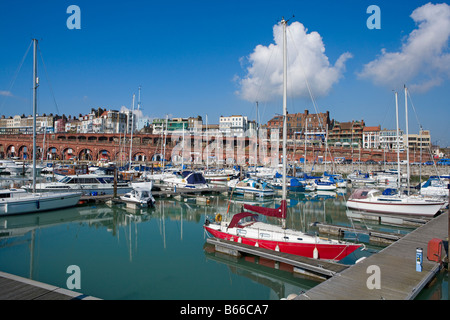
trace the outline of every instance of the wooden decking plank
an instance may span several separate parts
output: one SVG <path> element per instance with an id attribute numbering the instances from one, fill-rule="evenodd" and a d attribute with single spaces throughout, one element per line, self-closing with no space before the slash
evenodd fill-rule
<path id="1" fill-rule="evenodd" d="M 0 300 L 70 300 L 82 295 L 77 292 L 68 290 L 33 280 L 2 272 L 0 272 Z M 93 299 L 99 300 L 93 297 L 89 297 L 90 300 Z"/>
<path id="2" fill-rule="evenodd" d="M 8 300 L 12 299 L 17 300 L 31 300 L 43 295 L 49 292 L 49 290 L 40 287 L 32 286 L 26 283 L 16 281 L 10 279 L 2 278 L 0 285 L 2 289 L 0 292 L 0 299 L 4 300 Z"/>

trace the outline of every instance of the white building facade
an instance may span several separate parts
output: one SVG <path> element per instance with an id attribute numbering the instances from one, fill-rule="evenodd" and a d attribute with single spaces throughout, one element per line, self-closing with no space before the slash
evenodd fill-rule
<path id="1" fill-rule="evenodd" d="M 237 115 L 227 116 L 229 117 L 220 116 L 219 123 L 219 131 L 225 136 L 232 136 L 243 137 L 248 128 L 248 120 L 247 116 Z"/>

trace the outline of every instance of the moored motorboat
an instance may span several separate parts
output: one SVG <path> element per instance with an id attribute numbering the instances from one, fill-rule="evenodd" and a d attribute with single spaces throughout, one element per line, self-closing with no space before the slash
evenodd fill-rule
<path id="1" fill-rule="evenodd" d="M 212 169 L 208 170 L 205 170 L 203 173 L 204 178 L 205 176 L 206 181 L 210 183 L 219 182 L 226 182 L 230 180 L 231 175 L 226 172 L 225 170 L 221 169 L 222 170 L 216 169 Z"/>
<path id="2" fill-rule="evenodd" d="M 176 171 L 171 175 L 167 177 L 163 177 L 163 183 L 171 187 L 181 188 L 200 189 L 208 189 L 209 185 L 201 172 L 189 171 Z"/>
<path id="3" fill-rule="evenodd" d="M 325 191 L 333 191 L 337 189 L 337 183 L 333 181 L 329 181 L 321 180 L 317 179 L 315 182 L 316 188 L 316 190 Z"/>
<path id="4" fill-rule="evenodd" d="M 60 178 L 71 175 L 78 175 L 87 174 L 89 173 L 89 169 L 87 165 L 85 164 L 62 164 L 53 167 L 52 173 Z"/>
<path id="5" fill-rule="evenodd" d="M 131 191 L 127 193 L 120 197 L 121 200 L 127 203 L 137 205 L 140 207 L 153 207 L 155 204 L 155 200 L 151 193 L 151 190 L 147 188 L 139 187 L 134 187 Z"/>
<path id="6" fill-rule="evenodd" d="M 271 188 L 269 184 L 265 182 L 258 179 L 250 178 L 246 178 L 242 180 L 236 179 L 229 181 L 227 185 L 231 191 L 235 194 L 241 195 L 248 194 L 252 194 L 256 196 L 261 198 L 266 197 L 272 197 L 275 195 L 275 191 Z"/>
<path id="7" fill-rule="evenodd" d="M 0 160 L 0 166 L 4 169 L 1 171 L 7 172 L 12 175 L 17 175 L 22 174 L 26 172 L 26 169 L 24 165 L 18 165 L 15 161 L 11 160 Z"/>
<path id="8" fill-rule="evenodd" d="M 65 191 L 63 192 L 74 191 L 82 192 L 83 195 L 102 195 L 113 194 L 115 189 L 118 194 L 123 194 L 132 190 L 131 184 L 126 182 L 118 181 L 114 185 L 114 176 L 90 174 L 86 174 L 84 175 L 71 175 L 65 176 L 57 182 L 40 183 L 36 184 L 35 189 L 38 192 Z M 26 185 L 22 187 L 28 191 L 32 190 L 32 185 Z"/>

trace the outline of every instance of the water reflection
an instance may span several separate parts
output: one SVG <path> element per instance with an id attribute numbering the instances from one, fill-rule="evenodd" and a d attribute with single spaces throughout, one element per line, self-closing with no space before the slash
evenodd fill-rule
<path id="1" fill-rule="evenodd" d="M 285 298 L 291 294 L 298 294 L 306 291 L 320 283 L 319 281 L 306 278 L 293 272 L 293 267 L 287 264 L 275 262 L 271 260 L 259 257 L 250 256 L 246 256 L 239 258 L 235 257 L 215 251 L 214 246 L 209 244 L 204 244 L 204 250 L 206 258 L 223 264 L 227 266 L 230 272 L 247 278 L 253 281 L 261 284 L 271 289 L 274 295 L 273 299 L 280 299 Z"/>
<path id="2" fill-rule="evenodd" d="M 264 201 L 251 201 L 235 196 L 230 199 L 222 195 L 211 197 L 209 203 L 196 203 L 195 198 L 167 199 L 157 199 L 156 208 L 129 209 L 124 205 L 87 204 L 70 209 L 18 216 L 0 217 L 0 270 L 65 288 L 67 278 L 66 269 L 68 265 L 75 264 L 80 266 L 82 273 L 82 293 L 106 299 L 277 299 L 284 298 L 291 293 L 300 294 L 319 283 L 293 274 L 291 267 L 256 257 L 233 258 L 212 251 L 208 244 L 202 226 L 207 216 L 234 214 L 241 211 L 244 203 L 251 203 L 274 208 L 280 205 L 279 199 Z M 287 223 L 288 227 L 312 233 L 318 232 L 315 221 L 351 226 L 365 223 L 353 221 L 348 217 L 345 209 L 346 193 L 338 192 L 289 194 Z M 371 252 L 358 252 L 345 263 L 354 263 L 358 258 Z M 385 228 L 372 223 L 367 225 L 373 228 Z"/>

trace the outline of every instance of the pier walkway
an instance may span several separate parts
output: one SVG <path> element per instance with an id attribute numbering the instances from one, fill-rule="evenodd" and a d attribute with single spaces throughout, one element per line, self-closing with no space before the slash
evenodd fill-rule
<path id="1" fill-rule="evenodd" d="M 0 272 L 0 300 L 101 300 L 91 296 L 87 296 L 83 294 L 32 280 L 7 273 Z"/>
<path id="2" fill-rule="evenodd" d="M 228 187 L 224 186 L 212 186 L 206 189 L 178 188 L 167 188 L 159 190 L 152 190 L 151 192 L 154 197 L 163 197 L 181 195 L 186 195 L 201 194 L 201 195 L 222 193 L 228 191 Z M 80 200 L 94 200 L 105 201 L 113 198 L 114 197 L 111 193 L 106 195 L 83 195 Z"/>
<path id="3" fill-rule="evenodd" d="M 434 238 L 443 239 L 448 239 L 448 211 L 431 220 L 423 226 L 413 231 L 379 252 L 363 260 L 293 299 L 296 300 L 378 300 L 382 299 L 391 300 L 412 300 L 435 275 L 440 269 L 439 263 L 427 260 L 427 246 L 429 241 Z M 374 275 L 371 266 L 375 266 L 379 268 L 380 289 L 369 289 L 368 282 L 372 284 L 372 279 L 368 279 Z M 423 248 L 423 272 L 416 272 L 416 248 Z"/>

